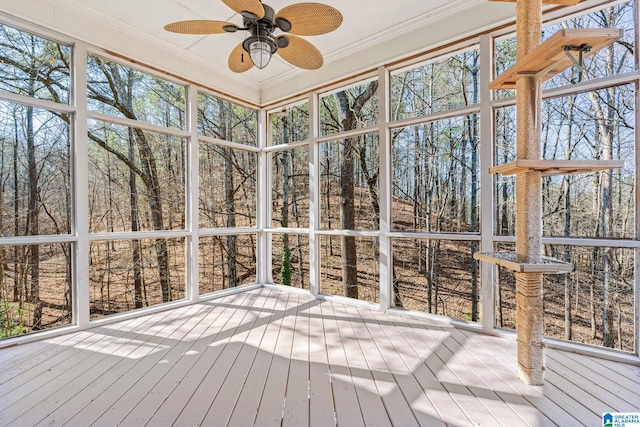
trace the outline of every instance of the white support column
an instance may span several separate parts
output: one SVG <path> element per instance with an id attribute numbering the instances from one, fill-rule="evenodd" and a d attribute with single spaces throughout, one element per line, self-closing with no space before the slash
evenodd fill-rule
<path id="1" fill-rule="evenodd" d="M 261 150 L 258 154 L 257 177 L 257 226 L 259 230 L 257 239 L 258 249 L 257 254 L 258 278 L 258 283 L 263 284 L 267 283 L 268 279 L 268 268 L 269 264 L 268 259 L 269 252 L 267 243 L 268 237 L 267 233 L 264 231 L 267 226 L 267 215 L 270 210 L 269 201 L 269 187 L 267 186 L 268 170 L 268 166 L 267 162 L 268 154 L 264 149 L 266 146 L 266 136 L 267 114 L 266 110 L 262 109 L 258 111 L 258 146 Z"/>
<path id="2" fill-rule="evenodd" d="M 635 311 L 634 315 L 635 341 L 635 346 L 634 350 L 636 356 L 640 355 L 640 249 L 636 248 L 634 251 L 634 287 L 635 285 L 634 294 L 634 305 Z M 636 163 L 637 166 L 640 163 Z M 636 181 L 636 187 L 638 184 Z"/>
<path id="3" fill-rule="evenodd" d="M 495 177 L 489 173 L 489 168 L 494 165 L 494 153 L 495 135 L 493 110 L 491 105 L 492 93 L 488 86 L 492 78 L 493 62 L 493 42 L 490 35 L 480 35 L 480 98 L 481 102 L 480 119 L 480 171 L 481 229 L 481 252 L 494 252 L 493 241 L 495 218 Z M 491 331 L 495 325 L 495 279 L 496 267 L 492 264 L 484 262 L 481 266 L 481 308 L 480 319 L 484 330 Z"/>
<path id="4" fill-rule="evenodd" d="M 272 192 L 274 181 L 273 172 L 273 161 L 276 151 L 265 151 L 266 161 L 265 182 L 266 190 L 266 204 L 268 208 L 265 211 L 265 221 L 264 223 L 266 228 L 271 228 L 273 223 L 272 210 L 274 201 L 273 200 L 273 190 Z M 265 233 L 266 243 L 266 274 L 264 283 L 274 283 L 273 274 L 273 233 Z M 267 144 L 272 144 L 270 124 L 266 126 L 267 132 Z"/>
<path id="5" fill-rule="evenodd" d="M 187 146 L 187 169 L 188 173 L 187 178 L 187 216 L 188 220 L 187 229 L 191 232 L 187 240 L 187 299 L 194 301 L 198 299 L 199 295 L 199 200 L 198 196 L 199 192 L 199 151 L 198 128 L 198 116 L 197 112 L 198 104 L 198 98 L 197 87 L 192 84 L 187 87 L 187 112 L 186 116 L 187 122 L 187 130 L 190 134 L 189 140 Z"/>
<path id="6" fill-rule="evenodd" d="M 81 328 L 86 327 L 90 321 L 89 256 L 90 243 L 89 237 L 88 180 L 88 153 L 87 144 L 88 140 L 87 107 L 87 45 L 79 42 L 74 45 L 73 52 L 73 101 L 76 108 L 73 123 L 72 135 L 74 206 L 75 204 L 73 223 L 77 239 L 73 269 L 73 314 L 74 322 Z"/>
<path id="7" fill-rule="evenodd" d="M 310 282 L 310 290 L 312 295 L 316 296 L 321 292 L 320 283 L 320 247 L 318 238 L 316 231 L 320 224 L 320 213 L 319 174 L 320 170 L 319 163 L 319 147 L 315 140 L 319 135 L 319 96 L 312 91 L 309 95 L 309 195 L 310 199 L 309 214 L 309 260 Z"/>
<path id="8" fill-rule="evenodd" d="M 640 249 L 636 248 L 634 251 L 634 303 L 635 353 L 636 356 L 640 356 Z M 635 169 L 636 167 L 635 179 L 635 240 L 640 239 L 640 175 L 637 171 L 640 164 L 640 134 L 636 128 L 635 135 Z M 640 124 L 640 80 L 635 80 L 635 122 Z M 640 8 L 636 6 L 634 9 L 635 13 L 635 46 L 640 45 Z M 640 54 L 637 49 L 634 49 L 634 55 L 636 66 L 640 63 Z"/>
<path id="9" fill-rule="evenodd" d="M 380 232 L 379 239 L 380 285 L 380 310 L 385 311 L 393 305 L 393 257 L 391 240 L 389 236 L 391 229 L 391 206 L 392 188 L 391 165 L 391 137 L 388 125 L 391 119 L 390 114 L 390 77 L 386 67 L 382 66 L 378 68 L 378 96 L 379 118 L 379 186 L 379 204 L 380 208 L 379 217 L 379 228 Z"/>

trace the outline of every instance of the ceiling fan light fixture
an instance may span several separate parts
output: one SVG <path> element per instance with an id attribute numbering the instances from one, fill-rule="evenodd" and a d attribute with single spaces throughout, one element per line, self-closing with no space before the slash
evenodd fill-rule
<path id="1" fill-rule="evenodd" d="M 251 43 L 249 47 L 249 54 L 253 63 L 257 68 L 262 69 L 267 66 L 270 61 L 272 54 L 272 48 L 268 43 L 264 41 L 259 40 Z"/>

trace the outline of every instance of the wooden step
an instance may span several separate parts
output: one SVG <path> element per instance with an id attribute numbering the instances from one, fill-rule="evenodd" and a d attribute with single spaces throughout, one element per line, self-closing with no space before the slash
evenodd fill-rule
<path id="1" fill-rule="evenodd" d="M 549 257 L 541 257 L 541 261 L 537 263 L 518 262 L 516 252 L 501 251 L 499 252 L 477 252 L 472 256 L 477 260 L 487 262 L 506 268 L 517 273 L 536 273 L 559 274 L 568 273 L 573 271 L 573 264 Z"/>
<path id="2" fill-rule="evenodd" d="M 618 168 L 624 167 L 624 160 L 536 160 L 521 159 L 501 165 L 490 167 L 489 172 L 493 174 L 500 174 L 505 176 L 536 171 L 542 172 L 542 176 L 550 176 L 589 173 Z"/>
<path id="3" fill-rule="evenodd" d="M 562 29 L 537 47 L 489 84 L 489 89 L 514 89 L 519 78 L 527 76 L 537 76 L 541 82 L 547 80 L 574 64 L 564 51 L 564 46 L 590 46 L 590 52 L 583 52 L 583 59 L 591 55 L 622 37 L 624 32 L 620 29 L 604 28 L 606 29 Z M 568 52 L 576 58 L 577 52 Z"/>

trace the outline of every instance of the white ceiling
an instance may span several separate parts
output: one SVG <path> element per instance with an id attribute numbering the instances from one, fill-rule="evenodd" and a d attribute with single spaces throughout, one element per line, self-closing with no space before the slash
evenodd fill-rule
<path id="1" fill-rule="evenodd" d="M 228 86 L 230 81 L 246 88 L 237 92 L 236 96 L 245 96 L 250 90 L 259 93 L 252 101 L 268 102 L 351 73 L 356 73 L 420 51 L 462 35 L 479 31 L 513 17 L 515 5 L 478 0 L 313 0 L 330 5 L 342 12 L 344 19 L 343 24 L 335 31 L 326 35 L 304 37 L 317 47 L 325 58 L 325 64 L 320 70 L 308 71 L 295 68 L 276 55 L 265 69 L 254 68 L 239 75 L 230 71 L 227 66 L 228 55 L 244 38 L 245 32 L 204 36 L 169 33 L 163 29 L 164 25 L 178 20 L 205 19 L 229 21 L 241 26 L 243 18 L 219 0 L 0 0 L 0 10 L 41 24 L 96 45 L 177 73 L 191 79 L 215 86 L 219 84 Z M 295 0 L 266 0 L 276 12 L 286 6 L 299 2 Z M 163 50 L 164 59 L 156 59 L 159 54 L 152 55 L 150 50 Z M 212 71 L 217 78 L 207 77 Z"/>
<path id="2" fill-rule="evenodd" d="M 176 34 L 165 31 L 163 26 L 173 21 L 197 19 L 207 19 L 230 21 L 242 27 L 242 17 L 219 0 L 63 0 L 67 4 L 84 13 L 98 15 L 105 21 L 112 21 L 154 40 L 183 50 L 185 55 L 209 62 L 216 68 L 227 69 L 227 59 L 232 49 L 244 39 L 246 32 L 205 36 Z M 470 7 L 478 0 L 369 0 L 365 3 L 351 0 L 315 0 L 340 10 L 344 19 L 343 24 L 335 31 L 326 35 L 305 37 L 315 45 L 329 62 L 353 53 L 363 45 L 396 35 L 428 18 L 446 13 L 452 8 Z M 280 76 L 284 73 L 300 72 L 277 55 L 269 66 L 262 70 L 255 68 L 243 73 L 242 77 L 256 83 L 262 84 Z M 276 12 L 284 7 L 299 2 L 295 0 L 265 0 Z"/>

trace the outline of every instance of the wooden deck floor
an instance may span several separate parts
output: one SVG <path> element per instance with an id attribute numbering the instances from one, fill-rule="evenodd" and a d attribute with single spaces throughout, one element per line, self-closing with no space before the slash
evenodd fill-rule
<path id="1" fill-rule="evenodd" d="M 273 289 L 263 288 L 36 343 L 0 350 L 0 425 L 141 426 L 225 426 L 327 426 L 337 424 L 341 426 L 442 426 L 600 425 L 602 411 L 640 412 L 640 367 L 628 365 L 547 349 L 546 386 L 530 388 L 516 379 L 515 345 L 513 341 L 325 301 Z"/>

